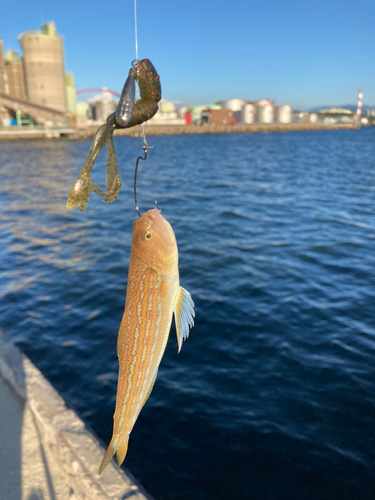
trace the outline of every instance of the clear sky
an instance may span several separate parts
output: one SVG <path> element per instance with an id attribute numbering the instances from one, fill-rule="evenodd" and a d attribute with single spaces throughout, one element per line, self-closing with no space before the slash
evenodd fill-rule
<path id="1" fill-rule="evenodd" d="M 270 97 L 278 103 L 290 103 L 297 109 L 308 109 L 314 106 L 355 104 L 359 87 L 364 91 L 364 104 L 375 106 L 375 0 L 265 0 L 257 2 L 250 0 L 137 0 L 139 57 L 151 59 L 161 77 L 163 98 L 193 104 L 207 104 L 218 100 L 232 98 L 248 98 L 254 100 Z M 28 29 L 39 29 L 42 22 L 53 20 L 64 39 L 66 70 L 74 72 L 77 89 L 105 86 L 121 92 L 131 61 L 135 57 L 133 0 L 114 0 L 103 2 L 92 0 L 61 1 L 41 0 L 0 0 L 0 36 L 3 40 L 5 49 L 19 49 L 17 36 Z"/>

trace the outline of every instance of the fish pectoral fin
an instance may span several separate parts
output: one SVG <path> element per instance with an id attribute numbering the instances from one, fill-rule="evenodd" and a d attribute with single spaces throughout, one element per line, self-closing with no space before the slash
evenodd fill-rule
<path id="1" fill-rule="evenodd" d="M 120 466 L 123 462 L 126 456 L 128 448 L 129 437 L 128 435 L 123 445 L 117 449 L 116 453 L 118 466 Z"/>
<path id="2" fill-rule="evenodd" d="M 151 383 L 147 394 L 143 402 L 142 408 L 145 405 L 152 391 L 157 377 L 158 371 L 157 369 L 155 373 L 155 374 Z"/>
<path id="3" fill-rule="evenodd" d="M 102 461 L 99 468 L 98 474 L 101 475 L 101 474 L 108 464 L 116 452 L 115 448 L 113 444 L 113 439 L 112 439 L 109 445 Z"/>
<path id="4" fill-rule="evenodd" d="M 178 348 L 178 352 L 180 352 L 182 346 L 183 340 L 186 340 L 188 338 L 190 329 L 194 326 L 194 320 L 195 314 L 194 307 L 194 303 L 189 292 L 180 286 L 180 291 L 176 306 L 174 312 L 175 321 L 177 334 Z"/>

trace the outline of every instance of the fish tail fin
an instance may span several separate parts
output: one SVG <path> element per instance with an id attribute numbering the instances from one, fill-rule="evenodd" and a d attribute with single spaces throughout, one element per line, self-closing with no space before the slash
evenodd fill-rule
<path id="1" fill-rule="evenodd" d="M 99 468 L 98 474 L 101 475 L 101 474 L 108 464 L 116 452 L 116 449 L 113 443 L 113 437 L 111 441 L 112 442 L 110 442 L 106 452 L 102 461 Z"/>
<path id="2" fill-rule="evenodd" d="M 128 448 L 129 436 L 128 436 L 123 444 L 117 449 L 116 453 L 118 466 L 120 466 L 123 462 L 126 456 Z"/>

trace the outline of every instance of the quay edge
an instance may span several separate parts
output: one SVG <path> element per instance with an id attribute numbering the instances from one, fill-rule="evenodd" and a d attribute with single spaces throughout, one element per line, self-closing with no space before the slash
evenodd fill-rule
<path id="1" fill-rule="evenodd" d="M 139 483 L 127 472 L 119 468 L 112 462 L 107 467 L 105 472 L 99 477 L 96 471 L 106 451 L 73 410 L 69 409 L 62 398 L 33 364 L 12 342 L 0 329 L 0 416 L 2 424 L 0 428 L 0 497 L 9 500 L 122 500 L 130 498 L 134 500 L 152 500 Z"/>

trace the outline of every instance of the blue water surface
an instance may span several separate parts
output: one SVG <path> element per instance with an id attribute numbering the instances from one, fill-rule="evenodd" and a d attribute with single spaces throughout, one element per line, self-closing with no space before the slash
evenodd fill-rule
<path id="1" fill-rule="evenodd" d="M 181 284 L 190 291 L 196 304 L 196 325 L 178 355 L 174 327 L 153 392 L 133 429 L 125 465 L 157 500 L 283 499 L 288 500 L 375 499 L 375 127 L 361 130 L 247 134 L 150 137 L 149 159 L 139 165 L 138 200 L 142 212 L 154 207 L 155 199 L 174 229 L 179 247 Z M 108 206 L 93 194 L 84 213 L 65 210 L 66 197 L 83 164 L 91 142 L 55 141 L 0 142 L 0 295 L 0 326 L 9 333 L 69 403 L 106 443 L 111 437 L 117 378 L 116 338 L 124 306 L 134 210 L 132 185 L 135 159 L 141 152 L 142 140 L 119 136 L 115 141 L 124 186 L 116 203 Z M 96 162 L 92 176 L 100 185 L 105 183 L 105 155 Z"/>

